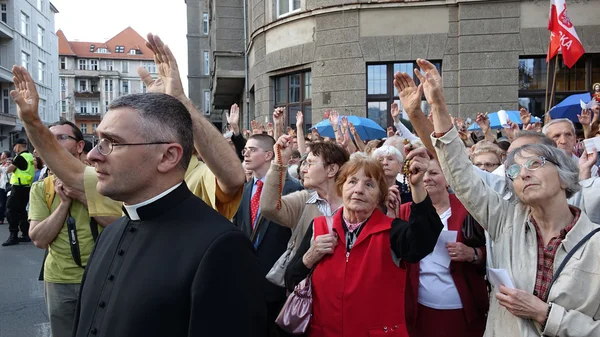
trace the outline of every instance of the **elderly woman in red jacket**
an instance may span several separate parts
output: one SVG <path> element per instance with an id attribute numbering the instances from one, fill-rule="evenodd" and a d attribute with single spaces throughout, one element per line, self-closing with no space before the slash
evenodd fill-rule
<path id="1" fill-rule="evenodd" d="M 462 204 L 455 195 L 448 192 L 448 184 L 437 161 L 432 158 L 422 181 L 443 224 L 444 228 L 442 232 L 456 231 L 456 242 L 438 245 L 435 252 L 427 256 L 416 263 L 407 265 L 407 281 L 405 297 L 407 326 L 410 336 L 419 337 L 481 337 L 484 333 L 489 302 L 487 288 L 484 278 L 485 272 L 485 239 L 482 228 L 470 216 Z M 468 242 L 464 239 L 462 228 L 468 221 L 479 230 L 480 235 L 478 240 L 473 238 Z M 412 212 L 412 205 L 408 203 L 401 205 L 399 219 L 409 219 Z M 423 147 L 411 152 L 409 157 L 431 158 Z M 449 255 L 450 260 L 449 264 L 442 263 L 437 257 L 438 249 L 440 253 Z"/>
<path id="2" fill-rule="evenodd" d="M 361 337 L 378 336 L 401 337 L 408 336 L 405 324 L 404 301 L 405 269 L 399 267 L 399 258 L 413 263 L 432 251 L 442 226 L 440 220 L 422 183 L 423 173 L 427 170 L 428 160 L 417 159 L 411 163 L 413 200 L 412 212 L 408 222 L 388 217 L 380 209 L 389 194 L 382 166 L 377 160 L 358 155 L 344 165 L 337 181 L 337 188 L 343 199 L 343 208 L 333 217 L 331 229 L 324 217 L 316 218 L 308 230 L 294 258 L 286 270 L 286 286 L 291 290 L 312 271 L 313 301 L 313 314 L 308 333 L 309 337 Z M 399 210 L 397 189 L 395 196 L 388 196 L 388 214 L 394 217 Z"/>

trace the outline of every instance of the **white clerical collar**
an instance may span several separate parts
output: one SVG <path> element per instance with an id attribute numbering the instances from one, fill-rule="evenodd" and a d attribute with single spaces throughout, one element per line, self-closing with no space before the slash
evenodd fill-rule
<path id="1" fill-rule="evenodd" d="M 178 183 L 178 184 L 174 186 L 160 194 L 146 201 L 133 205 L 122 205 L 125 207 L 127 214 L 128 215 L 130 219 L 135 221 L 140 220 L 140 218 L 137 212 L 138 208 L 148 205 L 162 198 L 170 193 L 180 186 L 183 183 Z"/>

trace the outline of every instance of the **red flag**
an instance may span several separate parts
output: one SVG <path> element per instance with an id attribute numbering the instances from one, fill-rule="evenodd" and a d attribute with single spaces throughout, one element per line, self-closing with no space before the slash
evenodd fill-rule
<path id="1" fill-rule="evenodd" d="M 551 0 L 550 14 L 549 17 L 548 28 L 551 32 L 551 37 L 548 50 L 547 61 L 554 57 L 560 51 L 562 52 L 564 64 L 570 68 L 574 66 L 577 61 L 585 52 L 582 44 L 567 14 L 567 10 L 565 0 Z"/>

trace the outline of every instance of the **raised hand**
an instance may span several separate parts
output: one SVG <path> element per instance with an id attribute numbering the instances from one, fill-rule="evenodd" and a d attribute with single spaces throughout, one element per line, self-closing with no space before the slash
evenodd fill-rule
<path id="1" fill-rule="evenodd" d="M 350 121 L 349 126 L 350 132 L 353 136 L 357 134 L 356 128 L 355 127 L 353 123 L 351 122 Z"/>
<path id="2" fill-rule="evenodd" d="M 586 109 L 582 109 L 581 114 L 578 114 L 577 116 L 580 123 L 584 126 L 590 126 L 592 121 L 592 114 L 591 110 Z"/>
<path id="3" fill-rule="evenodd" d="M 507 122 L 509 126 L 508 128 L 504 128 L 505 131 L 507 135 L 507 137 L 511 143 L 514 139 L 515 132 L 519 130 L 519 125 L 509 120 Z"/>
<path id="4" fill-rule="evenodd" d="M 396 184 L 388 188 L 388 194 L 386 198 L 385 204 L 387 208 L 387 217 L 394 218 L 398 217 L 399 210 L 401 203 L 401 199 L 399 187 Z"/>
<path id="5" fill-rule="evenodd" d="M 317 129 L 315 128 L 313 128 L 312 131 L 312 141 L 316 141 L 321 140 L 321 137 Z"/>
<path id="6" fill-rule="evenodd" d="M 348 129 L 348 120 L 346 116 L 343 116 L 341 119 L 341 129 L 343 134 L 345 135 Z"/>
<path id="7" fill-rule="evenodd" d="M 328 118 L 332 127 L 334 128 L 334 130 L 338 129 L 339 123 L 339 115 L 337 111 L 330 111 L 329 114 L 329 118 Z"/>
<path id="8" fill-rule="evenodd" d="M 233 104 L 230 109 L 226 116 L 228 124 L 230 125 L 234 134 L 239 134 L 239 107 L 237 104 Z"/>
<path id="9" fill-rule="evenodd" d="M 324 114 L 323 118 L 325 119 L 329 119 L 330 115 L 330 110 L 326 109 L 324 112 Z"/>
<path id="10" fill-rule="evenodd" d="M 304 127 L 303 114 L 301 111 L 298 111 L 296 115 L 296 125 L 297 129 L 299 129 L 303 130 Z"/>
<path id="11" fill-rule="evenodd" d="M 276 126 L 281 125 L 283 125 L 284 119 L 284 114 L 285 108 L 279 107 L 275 109 L 273 113 L 273 119 L 274 123 Z"/>
<path id="12" fill-rule="evenodd" d="M 154 52 L 154 58 L 158 72 L 159 78 L 154 80 L 145 68 L 141 67 L 137 69 L 138 74 L 146 86 L 149 92 L 156 92 L 165 93 L 181 100 L 186 98 L 183 88 L 177 62 L 169 47 L 163 43 L 159 36 L 148 33 L 146 46 Z"/>
<path id="13" fill-rule="evenodd" d="M 520 118 L 523 125 L 529 125 L 531 121 L 532 116 L 531 113 L 529 113 L 527 109 L 523 108 L 521 108 L 520 111 Z"/>
<path id="14" fill-rule="evenodd" d="M 25 67 L 18 66 L 14 65 L 13 68 L 13 81 L 16 89 L 11 91 L 10 95 L 17 105 L 18 109 L 17 110 L 19 119 L 26 123 L 41 119 L 40 118 L 38 112 L 39 96 L 37 92 L 36 86 L 34 81 Z"/>
<path id="15" fill-rule="evenodd" d="M 287 126 L 286 129 L 286 134 L 290 135 L 290 133 L 294 130 L 289 126 Z"/>
<path id="16" fill-rule="evenodd" d="M 275 155 L 275 163 L 283 163 L 283 165 L 287 165 L 292 155 L 293 149 L 293 137 L 289 135 L 282 135 L 277 141 L 273 148 Z M 277 149 L 278 145 L 280 148 L 281 158 L 279 157 Z"/>
<path id="17" fill-rule="evenodd" d="M 430 159 L 426 149 L 424 147 L 420 147 L 415 149 L 409 149 L 410 151 L 407 156 L 407 160 L 411 161 L 409 167 L 410 174 L 410 184 L 414 186 L 419 186 L 422 184 L 424 175 L 427 171 L 429 166 Z"/>
<path id="18" fill-rule="evenodd" d="M 263 133 L 262 132 L 262 130 L 260 130 L 261 125 L 258 121 L 254 120 L 252 120 L 251 123 L 251 131 L 252 135 L 259 134 Z"/>
<path id="19" fill-rule="evenodd" d="M 463 118 L 462 117 L 458 117 L 456 120 L 456 125 L 459 132 L 467 132 L 467 127 L 465 122 Z"/>
<path id="20" fill-rule="evenodd" d="M 273 124 L 272 122 L 268 122 L 267 124 L 266 131 L 267 129 L 267 134 L 272 137 L 273 137 L 274 133 L 274 129 Z"/>
<path id="21" fill-rule="evenodd" d="M 391 115 L 395 123 L 399 122 L 400 111 L 399 106 L 395 101 L 391 106 Z"/>
<path id="22" fill-rule="evenodd" d="M 402 105 L 407 112 L 409 114 L 421 111 L 421 102 L 423 94 L 423 83 L 417 86 L 412 78 L 409 74 L 397 72 L 394 77 L 394 85 L 399 94 L 400 101 Z M 392 112 L 393 110 L 394 104 L 398 104 L 394 103 L 392 105 Z M 399 115 L 399 108 L 398 113 Z"/>
<path id="23" fill-rule="evenodd" d="M 479 113 L 478 113 L 476 118 L 476 122 L 480 128 L 483 133 L 484 134 L 485 134 L 489 131 L 490 127 L 490 122 L 487 111 L 485 114 Z"/>
<path id="24" fill-rule="evenodd" d="M 390 137 L 394 136 L 395 135 L 394 128 L 392 126 L 388 126 L 387 131 L 387 136 Z"/>
<path id="25" fill-rule="evenodd" d="M 430 105 L 440 105 L 445 104 L 445 98 L 443 88 L 442 78 L 437 69 L 432 63 L 424 59 L 417 59 L 417 64 L 420 68 L 421 72 L 417 69 L 414 70 L 415 74 L 419 79 L 423 87 L 423 91 L 427 100 Z"/>

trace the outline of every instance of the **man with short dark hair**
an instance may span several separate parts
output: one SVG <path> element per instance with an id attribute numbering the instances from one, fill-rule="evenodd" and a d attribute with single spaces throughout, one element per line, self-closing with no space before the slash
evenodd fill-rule
<path id="1" fill-rule="evenodd" d="M 194 195 L 185 184 L 184 178 L 194 147 L 194 136 L 190 112 L 177 98 L 161 93 L 125 95 L 113 101 L 97 130 L 100 141 L 87 157 L 95 166 L 98 193 L 123 203 L 125 216 L 107 227 L 99 238 L 85 270 L 74 328 L 74 336 L 182 337 L 195 336 L 265 336 L 265 311 L 262 279 L 254 250 L 248 239 L 226 219 Z M 57 139 L 44 129 L 38 113 L 38 97 L 33 80 L 24 67 L 14 66 L 13 70 L 16 89 L 10 93 L 18 106 L 18 113 L 30 138 L 56 152 L 65 151 L 57 145 Z M 231 314 L 234 309 L 240 313 Z"/>
<path id="2" fill-rule="evenodd" d="M 7 172 L 12 174 L 9 182 L 12 186 L 10 194 L 7 201 L 7 219 L 9 223 L 9 229 L 10 233 L 9 237 L 1 246 L 9 246 L 19 244 L 19 242 L 30 242 L 31 240 L 28 233 L 29 229 L 29 224 L 27 220 L 27 213 L 26 208 L 29 201 L 29 194 L 35 173 L 34 157 L 27 149 L 27 141 L 24 139 L 17 139 L 14 146 L 13 151 L 17 154 L 13 160 L 12 164 L 8 167 Z M 18 237 L 19 229 L 21 230 L 21 237 Z"/>

